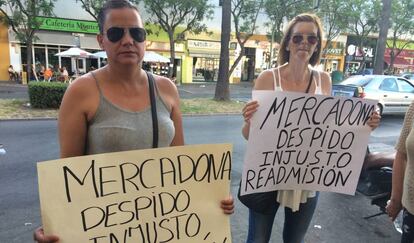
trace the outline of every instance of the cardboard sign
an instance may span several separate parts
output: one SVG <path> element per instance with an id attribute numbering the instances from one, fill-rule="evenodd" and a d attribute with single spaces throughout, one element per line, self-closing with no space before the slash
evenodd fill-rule
<path id="1" fill-rule="evenodd" d="M 232 144 L 218 144 L 214 145 L 198 145 L 131 151 L 76 157 L 37 163 L 42 220 L 45 233 L 58 235 L 62 243 L 71 242 L 93 243 L 140 242 L 231 242 L 230 225 L 229 216 L 224 214 L 220 206 L 220 201 L 229 196 Z"/>
<path id="2" fill-rule="evenodd" d="M 253 100 L 259 101 L 259 108 L 252 118 L 242 177 L 241 195 L 283 189 L 298 189 L 337 192 L 347 194 L 354 194 L 365 154 L 371 129 L 366 123 L 375 109 L 377 101 L 364 99 L 336 97 L 291 92 L 253 91 Z"/>

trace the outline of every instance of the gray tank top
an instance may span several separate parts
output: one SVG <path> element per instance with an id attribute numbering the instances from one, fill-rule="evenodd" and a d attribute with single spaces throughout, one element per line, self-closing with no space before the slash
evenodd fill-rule
<path id="1" fill-rule="evenodd" d="M 142 111 L 134 112 L 126 110 L 112 103 L 104 97 L 99 85 L 98 81 L 92 73 L 99 91 L 100 101 L 95 115 L 92 120 L 88 123 L 88 127 L 86 147 L 86 154 L 94 154 L 152 148 L 153 132 L 151 111 L 151 107 L 148 107 Z M 158 147 L 169 147 L 175 134 L 175 130 L 173 122 L 170 116 L 170 111 L 160 97 L 156 84 L 155 88 L 159 135 Z"/>

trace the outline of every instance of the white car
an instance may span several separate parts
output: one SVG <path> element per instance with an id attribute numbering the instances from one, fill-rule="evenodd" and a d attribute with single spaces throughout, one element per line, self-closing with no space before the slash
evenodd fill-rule
<path id="1" fill-rule="evenodd" d="M 332 95 L 335 96 L 360 97 L 361 98 L 374 99 L 379 101 L 378 106 L 379 106 L 380 114 L 405 114 L 408 107 L 414 99 L 414 85 L 410 83 L 406 78 L 386 75 L 354 75 L 338 84 L 333 85 L 332 90 Z"/>

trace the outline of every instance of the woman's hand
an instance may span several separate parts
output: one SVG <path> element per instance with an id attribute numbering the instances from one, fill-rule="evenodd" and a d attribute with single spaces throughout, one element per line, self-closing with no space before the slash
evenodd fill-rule
<path id="1" fill-rule="evenodd" d="M 224 213 L 227 214 L 233 214 L 234 210 L 234 201 L 232 196 L 229 196 L 229 197 L 221 201 L 221 208 L 222 208 Z"/>
<path id="2" fill-rule="evenodd" d="M 245 122 L 249 124 L 250 124 L 250 120 L 255 112 L 256 112 L 259 105 L 257 101 L 251 101 L 247 103 L 242 110 L 242 114 Z"/>
<path id="3" fill-rule="evenodd" d="M 400 200 L 394 199 L 390 199 L 386 207 L 386 211 L 389 217 L 391 217 L 392 221 L 394 221 L 396 217 L 397 217 L 399 213 L 402 209 L 402 205 Z"/>
<path id="4" fill-rule="evenodd" d="M 60 239 L 56 236 L 52 235 L 45 235 L 42 227 L 40 227 L 36 229 L 34 233 L 34 238 L 35 242 L 44 243 L 52 243 L 60 241 L 58 240 Z"/>
<path id="5" fill-rule="evenodd" d="M 379 111 L 374 111 L 371 115 L 368 121 L 367 120 L 367 124 L 371 127 L 372 130 L 376 129 L 379 125 L 381 117 L 378 112 Z"/>

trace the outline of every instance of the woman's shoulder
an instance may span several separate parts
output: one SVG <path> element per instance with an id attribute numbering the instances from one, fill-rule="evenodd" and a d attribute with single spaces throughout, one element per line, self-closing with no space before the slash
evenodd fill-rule
<path id="1" fill-rule="evenodd" d="M 158 75 L 153 74 L 154 78 L 156 84 L 158 89 L 164 94 L 165 93 L 174 95 L 179 93 L 176 86 L 174 82 L 172 82 L 172 80 L 166 77 Z"/>
<path id="2" fill-rule="evenodd" d="M 274 77 L 274 75 L 275 69 L 273 68 L 269 69 L 268 69 L 261 72 L 255 81 L 254 85 L 254 89 L 257 90 L 266 90 L 273 89 Z"/>
<path id="3" fill-rule="evenodd" d="M 92 91 L 97 89 L 97 83 L 91 73 L 87 73 L 75 79 L 68 87 L 67 91 L 68 95 L 75 96 L 78 98 L 82 97 L 86 97 L 90 95 Z"/>

